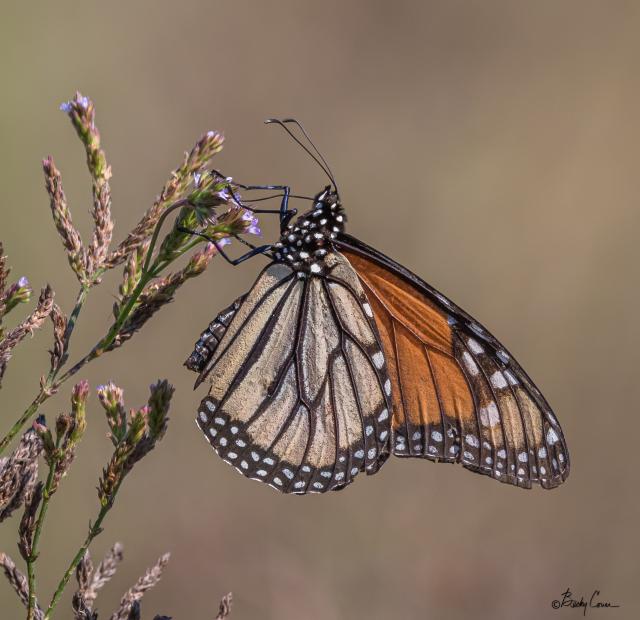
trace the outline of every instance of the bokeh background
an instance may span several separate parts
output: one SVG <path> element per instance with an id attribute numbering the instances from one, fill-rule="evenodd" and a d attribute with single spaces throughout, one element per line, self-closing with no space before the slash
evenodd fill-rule
<path id="1" fill-rule="evenodd" d="M 85 375 L 95 386 L 112 378 L 125 388 L 128 404 L 142 404 L 153 379 L 166 376 L 178 387 L 168 437 L 128 479 L 93 553 L 95 559 L 117 539 L 125 544 L 125 562 L 97 605 L 106 618 L 126 588 L 165 550 L 173 556 L 160 586 L 146 597 L 142 610 L 148 618 L 161 611 L 178 619 L 213 618 L 222 593 L 235 591 L 234 619 L 466 619 L 579 617 L 580 610 L 553 611 L 550 602 L 568 587 L 586 598 L 596 589 L 621 609 L 589 611 L 593 618 L 636 618 L 640 610 L 637 460 L 640 432 L 637 374 L 640 360 L 638 263 L 640 111 L 640 6 L 637 2 L 375 1 L 115 1 L 106 3 L 59 0 L 54 3 L 3 3 L 0 37 L 2 88 L 0 123 L 0 234 L 16 275 L 28 275 L 36 287 L 49 280 L 68 311 L 76 286 L 51 223 L 39 159 L 52 153 L 62 171 L 75 220 L 88 237 L 90 194 L 81 147 L 59 105 L 78 89 L 96 100 L 98 124 L 114 172 L 112 184 L 118 241 L 148 207 L 185 150 L 207 129 L 223 129 L 228 143 L 217 164 L 240 181 L 287 183 L 300 193 L 313 193 L 326 182 L 319 169 L 278 130 L 261 125 L 265 116 L 295 116 L 303 120 L 335 170 L 350 219 L 350 231 L 411 268 L 467 309 L 504 341 L 543 389 L 564 427 L 572 455 L 572 477 L 553 492 L 519 490 L 450 466 L 391 460 L 381 473 L 330 496 L 285 497 L 244 479 L 216 457 L 192 421 L 202 393 L 191 391 L 193 376 L 181 366 L 199 332 L 220 309 L 251 285 L 262 259 L 234 268 L 217 260 L 204 277 L 190 283 L 134 341 L 90 366 Z M 93 396 L 87 435 L 70 475 L 51 507 L 38 568 L 41 593 L 50 593 L 97 511 L 96 479 L 109 453 L 105 422 Z M 48 359 L 49 336 L 41 332 L 14 355 L 0 398 L 2 425 L 7 428 L 31 398 Z M 77 354 L 89 348 L 107 326 L 119 276 L 112 274 L 93 294 L 74 343 Z M 1 618 L 24 617 L 13 593 L 4 581 L 0 585 Z M 0 529 L 0 547 L 17 557 L 15 518 Z M 43 408 L 52 417 L 67 406 L 68 389 Z M 68 596 L 60 617 L 70 617 Z"/>

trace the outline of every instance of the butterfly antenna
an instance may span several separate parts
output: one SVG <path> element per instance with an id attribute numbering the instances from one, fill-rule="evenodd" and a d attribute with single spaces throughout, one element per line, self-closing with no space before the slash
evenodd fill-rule
<path id="1" fill-rule="evenodd" d="M 328 175 L 332 181 L 334 186 L 337 192 L 337 185 L 335 181 L 335 177 L 328 163 L 322 154 L 312 141 L 308 133 L 305 129 L 303 125 L 296 119 L 292 118 L 281 119 L 283 123 L 292 123 L 296 125 L 302 133 L 315 152 L 320 158 L 329 174 Z"/>
<path id="2" fill-rule="evenodd" d="M 309 141 L 320 157 L 321 160 L 312 153 L 309 149 L 285 124 L 285 122 L 290 122 L 294 119 L 288 119 L 284 122 L 278 119 L 267 119 L 264 124 L 276 124 L 282 127 L 297 144 L 302 147 L 305 152 L 317 163 L 331 181 L 336 189 L 337 192 L 336 182 L 328 166 L 316 148 L 310 140 Z M 309 139 L 303 128 L 302 130 L 308 140 Z"/>

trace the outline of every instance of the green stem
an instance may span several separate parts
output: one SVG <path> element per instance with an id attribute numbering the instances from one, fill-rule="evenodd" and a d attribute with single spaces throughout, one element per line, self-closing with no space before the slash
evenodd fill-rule
<path id="1" fill-rule="evenodd" d="M 50 499 L 52 494 L 51 492 L 58 460 L 55 459 L 51 462 L 48 475 L 43 492 L 42 501 L 37 519 L 31 548 L 31 552 L 27 561 L 28 584 L 29 592 L 27 620 L 34 620 L 35 615 L 36 595 L 35 565 L 38 555 L 38 546 Z M 59 447 L 59 439 L 56 446 Z"/>
<path id="2" fill-rule="evenodd" d="M 101 507 L 95 522 L 91 526 L 85 540 L 68 567 L 58 585 L 54 593 L 43 620 L 49 620 L 53 611 L 60 599 L 65 589 L 77 566 L 84 556 L 93 540 L 102 532 L 101 524 L 111 508 L 116 495 L 122 483 L 122 478 L 115 488 L 109 502 Z"/>
<path id="3" fill-rule="evenodd" d="M 89 353 L 82 358 L 61 376 L 54 386 L 56 388 L 75 374 L 86 364 L 100 356 L 112 345 L 129 316 L 137 301 L 147 284 L 172 262 L 171 260 L 160 261 L 157 257 L 155 262 L 151 264 L 152 258 L 159 234 L 164 222 L 170 213 L 188 204 L 188 200 L 179 200 L 163 212 L 157 223 L 148 248 L 143 266 L 140 280 L 124 306 L 120 309 L 118 316 L 106 335 L 93 348 Z M 187 248 L 183 248 L 180 253 L 181 256 Z"/>
<path id="4" fill-rule="evenodd" d="M 143 273 L 138 284 L 124 306 L 121 309 L 116 320 L 111 327 L 108 332 L 92 350 L 69 369 L 57 380 L 54 387 L 57 388 L 80 370 L 84 365 L 103 354 L 115 340 L 120 330 L 126 321 L 145 287 L 155 276 L 153 272 L 149 273 Z"/>
<path id="5" fill-rule="evenodd" d="M 25 411 L 20 418 L 16 421 L 7 434 L 0 442 L 0 455 L 2 453 L 20 431 L 24 425 L 36 412 L 38 408 L 50 395 L 42 388 L 38 395 Z"/>
<path id="6" fill-rule="evenodd" d="M 56 368 L 51 369 L 36 398 L 15 423 L 5 437 L 0 440 L 0 456 L 6 448 L 27 422 L 36 412 L 38 407 L 52 395 L 65 382 L 79 371 L 85 364 L 102 355 L 114 341 L 147 283 L 159 274 L 164 268 L 170 264 L 171 260 L 157 261 L 151 266 L 151 261 L 160 231 L 164 222 L 170 213 L 189 204 L 187 199 L 182 199 L 173 204 L 164 211 L 156 224 L 146 256 L 140 281 L 107 334 L 93 349 L 63 374 L 60 378 L 55 379 L 68 358 L 68 346 L 79 315 L 86 300 L 89 290 L 96 279 L 102 275 L 103 271 L 96 273 L 93 283 L 83 283 L 77 297 L 75 305 L 70 315 L 64 336 L 64 356 Z M 191 245 L 183 249 L 180 254 L 184 253 Z"/>
<path id="7" fill-rule="evenodd" d="M 37 411 L 38 407 L 48 399 L 53 393 L 52 388 L 55 378 L 68 357 L 68 350 L 71 337 L 81 311 L 87 298 L 91 285 L 84 282 L 77 296 L 75 305 L 70 315 L 63 337 L 63 344 L 64 355 L 56 367 L 51 369 L 45 381 L 41 386 L 39 393 L 29 406 L 11 428 L 7 435 L 0 440 L 0 456 L 6 448 L 29 420 Z"/>
<path id="8" fill-rule="evenodd" d="M 63 337 L 63 355 L 59 363 L 50 375 L 51 379 L 53 380 L 67 360 L 69 353 L 69 346 L 72 334 L 78 319 L 80 313 L 86 301 L 91 285 L 89 284 L 83 283 L 77 296 L 76 302 L 67 322 L 67 325 Z"/>

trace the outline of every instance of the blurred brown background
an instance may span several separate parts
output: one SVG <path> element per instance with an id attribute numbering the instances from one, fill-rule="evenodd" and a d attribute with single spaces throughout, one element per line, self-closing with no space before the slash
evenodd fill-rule
<path id="1" fill-rule="evenodd" d="M 635 618 L 640 610 L 637 462 L 640 429 L 637 390 L 640 357 L 637 231 L 639 216 L 640 4 L 632 2 L 364 1 L 285 2 L 234 1 L 3 3 L 0 50 L 3 83 L 0 122 L 1 237 L 16 275 L 27 274 L 36 287 L 49 280 L 68 311 L 76 286 L 50 220 L 39 160 L 52 153 L 62 171 L 75 219 L 88 237 L 90 196 L 81 147 L 59 105 L 78 88 L 96 101 L 98 122 L 112 167 L 116 240 L 120 240 L 154 198 L 184 150 L 206 129 L 224 129 L 228 143 L 217 164 L 240 181 L 290 183 L 297 192 L 312 193 L 326 183 L 318 168 L 276 129 L 262 126 L 264 117 L 293 115 L 303 120 L 335 170 L 350 217 L 350 231 L 416 271 L 484 322 L 514 352 L 546 394 L 565 429 L 572 455 L 572 477 L 555 492 L 519 490 L 450 466 L 391 460 L 380 474 L 328 496 L 286 497 L 244 479 L 215 456 L 192 422 L 201 394 L 190 391 L 194 377 L 181 366 L 198 334 L 218 310 L 251 285 L 262 259 L 234 269 L 219 261 L 181 293 L 134 341 L 90 366 L 86 374 L 93 387 L 112 378 L 124 387 L 129 405 L 142 404 L 151 381 L 166 376 L 178 387 L 167 439 L 127 481 L 93 553 L 96 558 L 116 539 L 125 543 L 125 562 L 97 606 L 105 618 L 126 588 L 165 550 L 173 555 L 161 585 L 144 599 L 145 618 L 161 611 L 178 619 L 214 618 L 219 596 L 232 589 L 236 596 L 233 620 L 345 619 L 578 618 L 581 610 L 552 610 L 550 602 L 568 587 L 587 598 L 595 588 L 621 609 L 589 611 L 592 618 Z M 39 568 L 42 593 L 50 593 L 97 510 L 96 479 L 110 448 L 94 395 L 87 436 L 70 476 L 51 507 Z M 2 424 L 6 429 L 30 399 L 48 359 L 49 336 L 41 333 L 16 354 L 0 397 Z M 94 292 L 74 343 L 77 354 L 89 348 L 108 325 L 116 274 Z M 1 618 L 24 617 L 13 593 L 4 581 L 0 585 Z M 0 547 L 16 556 L 16 519 L 0 528 Z M 67 405 L 68 389 L 43 409 L 51 417 Z"/>

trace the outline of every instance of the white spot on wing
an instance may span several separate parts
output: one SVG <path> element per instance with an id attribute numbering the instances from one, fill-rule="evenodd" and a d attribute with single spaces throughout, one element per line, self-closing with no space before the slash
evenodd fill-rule
<path id="1" fill-rule="evenodd" d="M 473 376 L 479 375 L 479 369 L 472 356 L 465 350 L 462 355 L 463 362 L 469 372 Z"/>
<path id="2" fill-rule="evenodd" d="M 373 353 L 372 359 L 376 368 L 379 369 L 383 368 L 384 362 L 384 357 L 381 351 L 379 351 L 374 354 Z"/>
<path id="3" fill-rule="evenodd" d="M 381 422 L 386 419 L 388 418 L 388 410 L 386 409 L 384 409 L 380 414 L 378 417 L 378 421 Z"/>
<path id="4" fill-rule="evenodd" d="M 479 447 L 479 442 L 477 438 L 473 435 L 469 434 L 465 437 L 465 442 L 469 445 L 475 447 Z"/>
<path id="5" fill-rule="evenodd" d="M 480 407 L 480 417 L 481 423 L 485 426 L 490 426 L 492 427 L 500 423 L 500 418 L 499 411 L 495 402 L 491 401 L 484 407 Z"/>
<path id="6" fill-rule="evenodd" d="M 492 386 L 498 389 L 503 389 L 509 386 L 502 372 L 496 371 L 491 375 L 490 379 Z"/>
<path id="7" fill-rule="evenodd" d="M 369 318 L 373 318 L 373 313 L 371 308 L 369 304 L 365 302 L 362 306 L 365 313 Z"/>
<path id="8" fill-rule="evenodd" d="M 553 428 L 549 428 L 547 432 L 546 438 L 549 445 L 553 445 L 559 441 L 559 438 L 557 434 Z"/>
<path id="9" fill-rule="evenodd" d="M 519 384 L 519 382 L 517 378 L 509 369 L 503 371 L 503 373 L 507 379 L 510 385 L 514 386 Z"/>
<path id="10" fill-rule="evenodd" d="M 467 343 L 468 346 L 471 351 L 475 354 L 480 354 L 484 352 L 484 348 L 474 339 L 472 338 L 468 338 Z"/>
<path id="11" fill-rule="evenodd" d="M 442 434 L 438 431 L 433 430 L 431 434 L 432 439 L 436 442 L 442 442 L 443 438 Z"/>

